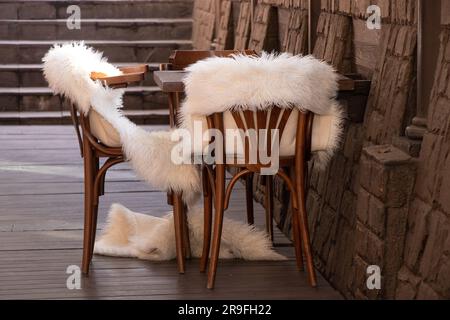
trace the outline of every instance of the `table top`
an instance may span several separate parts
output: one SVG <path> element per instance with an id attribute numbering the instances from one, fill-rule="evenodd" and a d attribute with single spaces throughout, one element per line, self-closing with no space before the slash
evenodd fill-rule
<path id="1" fill-rule="evenodd" d="M 154 79 L 159 88 L 164 92 L 168 93 L 171 92 L 184 92 L 184 88 L 183 79 L 186 75 L 188 71 L 176 71 L 169 70 L 165 71 L 154 71 Z M 339 75 L 339 91 L 350 91 L 350 92 L 355 90 L 357 86 L 356 85 L 357 80 L 343 75 Z"/>

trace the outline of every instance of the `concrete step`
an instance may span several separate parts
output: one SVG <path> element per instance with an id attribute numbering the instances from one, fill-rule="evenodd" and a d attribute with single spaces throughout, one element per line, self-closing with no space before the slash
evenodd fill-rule
<path id="1" fill-rule="evenodd" d="M 46 87 L 48 84 L 45 79 L 42 72 L 43 64 L 11 64 L 1 65 L 0 63 L 0 87 L 7 87 L 11 88 L 18 87 Z M 155 86 L 152 73 L 148 73 L 147 78 L 143 82 L 138 85 L 142 86 Z M 148 63 L 151 72 L 159 69 L 159 63 Z M 119 66 L 132 65 L 137 63 L 118 63 L 115 65 Z"/>
<path id="2" fill-rule="evenodd" d="M 110 62 L 166 62 L 171 52 L 176 49 L 191 49 L 191 41 L 187 40 L 157 40 L 131 41 L 119 40 L 115 41 L 87 40 L 85 43 L 103 52 Z M 36 64 L 41 63 L 42 58 L 52 45 L 56 43 L 60 43 L 65 41 L 32 41 L 0 40 L 0 55 L 2 64 Z"/>
<path id="3" fill-rule="evenodd" d="M 0 112 L 0 125 L 53 125 L 72 124 L 69 111 L 55 111 L 53 112 Z M 138 124 L 145 125 L 165 125 L 169 123 L 169 114 L 167 110 L 125 110 L 124 113 L 130 120 Z"/>
<path id="4" fill-rule="evenodd" d="M 59 96 L 54 96 L 51 90 L 47 87 L 8 88 L 4 87 L 0 89 L 0 112 L 33 112 L 54 111 L 61 112 L 68 109 L 64 104 L 62 100 Z M 160 91 L 158 87 L 143 87 L 138 86 L 126 88 L 124 98 L 124 110 L 156 110 L 167 109 L 167 95 Z"/>
<path id="5" fill-rule="evenodd" d="M 167 19 L 156 18 L 138 19 L 86 19 L 82 18 L 80 29 L 69 30 L 66 19 L 14 20 L 0 20 L 0 39 L 9 40 L 83 40 L 87 39 L 96 40 L 141 40 L 190 39 L 192 30 L 192 20 L 188 18 L 177 19 L 173 18 Z"/>
<path id="6" fill-rule="evenodd" d="M 133 18 L 158 18 L 162 17 L 169 18 L 188 18 L 192 16 L 193 0 L 92 0 L 74 0 L 70 1 L 64 0 L 49 0 L 45 1 L 39 0 L 18 0 L 6 1 L 2 0 L 0 3 L 0 19 L 66 19 L 71 15 L 66 12 L 69 5 L 77 5 L 80 9 L 81 19 L 110 19 Z"/>

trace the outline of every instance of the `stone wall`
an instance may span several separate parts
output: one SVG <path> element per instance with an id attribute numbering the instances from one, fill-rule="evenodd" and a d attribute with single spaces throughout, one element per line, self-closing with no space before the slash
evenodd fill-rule
<path id="1" fill-rule="evenodd" d="M 320 11 L 317 18 L 316 40 L 312 45 L 313 54 L 331 63 L 342 73 L 358 73 L 373 81 L 367 107 L 364 99 L 351 102 L 343 96 L 342 104 L 362 115 L 358 117 L 351 116 L 345 128 L 345 136 L 341 149 L 324 172 L 317 171 L 311 162 L 307 205 L 316 268 L 347 298 L 369 299 L 386 298 L 450 298 L 450 142 L 449 124 L 450 110 L 450 0 L 442 0 L 442 19 L 441 48 L 429 112 L 427 133 L 422 141 L 409 141 L 404 133 L 416 111 L 416 73 L 417 23 L 416 0 L 320 0 Z M 250 1 L 224 0 L 231 5 L 229 17 L 234 19 L 220 24 L 221 31 L 226 29 L 234 35 L 234 42 L 220 47 L 242 49 L 250 47 L 259 50 L 275 45 L 274 37 L 278 34 L 279 51 L 306 53 L 308 49 L 307 32 L 307 1 L 283 0 L 255 0 L 254 20 L 252 25 Z M 287 190 L 280 180 L 275 180 L 275 221 L 286 234 L 291 234 L 291 215 Z M 381 7 L 382 30 L 370 30 L 366 27 L 367 7 L 375 3 Z M 371 264 L 381 267 L 382 281 L 381 290 L 369 290 L 366 285 L 367 269 Z M 254 180 L 255 198 L 262 202 L 264 190 L 258 177 Z M 223 35 L 218 42 L 224 44 Z"/>
<path id="2" fill-rule="evenodd" d="M 441 46 L 437 64 L 435 81 L 428 116 L 428 128 L 422 144 L 422 149 L 418 163 L 418 171 L 412 204 L 408 219 L 408 229 L 406 235 L 406 242 L 402 267 L 398 275 L 398 285 L 396 293 L 396 298 L 450 298 L 450 133 L 449 129 L 450 107 L 450 11 L 446 10 L 442 21 L 447 24 L 442 26 L 441 39 Z M 446 0 L 447 9 L 450 8 L 450 1 Z"/>

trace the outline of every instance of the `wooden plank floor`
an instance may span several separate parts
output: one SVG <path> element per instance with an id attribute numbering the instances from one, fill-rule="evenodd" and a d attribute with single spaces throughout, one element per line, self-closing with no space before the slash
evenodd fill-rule
<path id="1" fill-rule="evenodd" d="M 83 215 L 82 190 L 82 162 L 73 130 L 71 126 L 2 126 L 0 130 L 0 299 L 120 299 L 310 299 L 341 299 L 340 295 L 319 275 L 319 288 L 313 289 L 308 286 L 305 273 L 296 271 L 292 247 L 281 247 L 277 249 L 291 259 L 284 262 L 270 262 L 220 261 L 215 291 L 206 290 L 206 276 L 198 272 L 198 259 L 188 261 L 186 275 L 178 275 L 175 261 L 159 263 L 130 259 L 95 256 L 89 277 L 82 278 L 82 290 L 68 290 L 66 286 L 67 275 L 66 270 L 69 265 L 80 265 L 81 254 Z M 112 169 L 107 178 L 106 189 L 107 193 L 101 200 L 99 215 L 99 228 L 103 226 L 108 209 L 112 203 L 117 202 L 139 212 L 163 215 L 171 208 L 166 204 L 166 195 L 151 188 L 137 179 L 126 163 Z M 245 219 L 244 189 L 239 185 L 232 197 L 232 206 L 226 214 L 234 219 Z M 262 207 L 255 203 L 257 226 L 262 228 L 264 219 Z M 276 243 L 288 243 L 287 239 L 277 230 Z"/>

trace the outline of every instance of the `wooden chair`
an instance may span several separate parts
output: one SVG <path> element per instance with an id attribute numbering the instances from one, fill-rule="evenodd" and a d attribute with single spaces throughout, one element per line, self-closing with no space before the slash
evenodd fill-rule
<path id="1" fill-rule="evenodd" d="M 256 55 L 255 50 L 247 50 L 243 51 L 235 50 L 209 51 L 191 50 L 175 50 L 169 58 L 169 63 L 160 64 L 160 71 L 172 70 L 176 71 L 183 70 L 190 65 L 207 58 L 216 56 L 221 57 L 227 57 L 236 54 L 242 53 L 248 55 Z M 174 212 L 175 221 L 182 221 L 183 225 L 182 229 L 177 231 L 179 234 L 177 239 L 184 239 L 184 247 L 181 243 L 177 243 L 177 252 L 183 251 L 185 256 L 190 258 L 189 238 L 188 234 L 187 219 L 184 213 L 185 211 L 185 207 L 182 212 Z M 175 128 L 178 124 L 178 119 L 177 115 L 180 105 L 181 97 L 179 92 L 172 92 L 168 94 L 169 106 L 170 124 L 171 128 Z M 254 224 L 253 195 L 253 175 L 247 175 L 246 180 L 247 219 L 249 224 Z M 168 204 L 181 203 L 180 196 L 169 192 L 167 197 L 168 199 Z M 178 264 L 184 266 L 184 261 L 178 261 Z M 205 268 L 201 267 L 201 271 L 205 273 Z M 210 243 L 210 238 L 206 240 Z M 176 255 L 180 258 L 182 255 Z"/>
<path id="2" fill-rule="evenodd" d="M 201 260 L 202 270 L 206 268 L 210 250 L 210 245 L 207 234 L 210 234 L 212 225 L 212 201 L 213 195 L 215 212 L 211 254 L 208 271 L 208 279 L 207 286 L 211 290 L 214 286 L 219 254 L 224 212 L 228 207 L 232 190 L 237 181 L 242 177 L 256 172 L 260 173 L 262 168 L 267 167 L 258 158 L 257 163 L 250 163 L 249 156 L 250 144 L 247 138 L 244 142 L 245 154 L 244 163 L 240 163 L 236 160 L 218 163 L 214 165 L 203 164 L 203 178 L 205 218 L 205 234 L 202 259 Z M 310 245 L 306 208 L 306 186 L 307 164 L 311 151 L 311 141 L 313 117 L 312 112 L 299 112 L 298 121 L 296 130 L 295 155 L 290 157 L 280 157 L 279 162 L 281 169 L 275 174 L 284 180 L 291 194 L 294 244 L 295 248 L 297 266 L 301 271 L 303 268 L 303 250 L 306 260 L 306 265 L 311 286 L 315 287 L 317 284 Z M 265 129 L 269 132 L 266 145 L 270 155 L 272 147 L 271 143 L 270 130 L 279 130 L 279 140 L 282 136 L 288 119 L 293 110 L 280 108 L 273 106 L 270 111 L 231 111 L 233 117 L 238 128 L 243 130 L 252 129 L 258 130 Z M 208 128 L 220 130 L 225 138 L 224 117 L 222 112 L 208 116 Z M 225 188 L 225 174 L 226 170 L 234 167 L 240 168 L 239 173 L 235 175 Z M 285 168 L 294 168 L 294 179 L 289 176 Z M 271 206 L 271 195 L 270 190 L 266 194 L 267 205 Z M 272 183 L 273 176 L 267 176 L 266 187 Z M 225 143 L 223 143 L 222 154 L 226 156 Z M 254 147 L 259 148 L 259 142 Z"/>
<path id="3" fill-rule="evenodd" d="M 81 155 L 84 160 L 84 234 L 82 264 L 82 272 L 88 275 L 90 264 L 92 259 L 96 233 L 99 199 L 104 193 L 105 176 L 108 170 L 113 166 L 126 161 L 121 147 L 111 147 L 101 142 L 93 133 L 89 119 L 90 115 L 85 116 L 84 114 L 78 112 L 75 106 L 71 102 L 70 109 L 72 122 L 74 126 L 79 144 Z M 100 74 L 92 73 L 90 77 L 94 80 L 99 80 L 106 86 L 113 88 L 127 87 L 129 84 L 142 81 L 148 71 L 148 65 L 139 65 L 120 68 L 124 75 L 110 77 Z M 101 167 L 100 166 L 100 159 L 106 159 Z"/>

